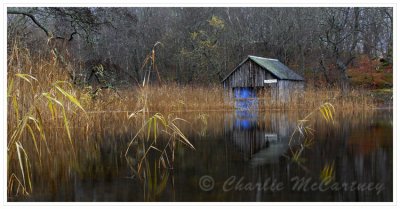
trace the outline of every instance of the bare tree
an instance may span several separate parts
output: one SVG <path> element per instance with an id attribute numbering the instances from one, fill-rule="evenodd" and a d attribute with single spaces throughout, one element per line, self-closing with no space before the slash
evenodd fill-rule
<path id="1" fill-rule="evenodd" d="M 84 66 L 82 70 L 91 72 L 92 66 L 100 64 L 111 67 L 103 69 L 110 75 L 114 75 L 110 79 L 116 82 L 131 82 L 135 83 L 143 78 L 146 71 L 142 67 L 148 53 L 155 43 L 160 42 L 164 45 L 156 49 L 157 65 L 160 75 L 164 80 L 182 83 L 196 83 L 205 85 L 216 83 L 248 54 L 277 58 L 302 74 L 313 72 L 322 75 L 330 85 L 339 84 L 344 91 L 348 85 L 347 69 L 360 54 L 368 54 L 371 59 L 380 58 L 392 62 L 393 17 L 391 8 L 54 8 L 8 8 L 8 38 L 19 37 L 27 47 L 39 53 L 50 50 L 74 63 Z M 75 66 L 74 70 L 82 67 Z"/>

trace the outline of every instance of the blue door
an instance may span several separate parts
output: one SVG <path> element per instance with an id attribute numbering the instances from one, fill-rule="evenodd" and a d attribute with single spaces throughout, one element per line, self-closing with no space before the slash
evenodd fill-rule
<path id="1" fill-rule="evenodd" d="M 235 108 L 238 109 L 257 109 L 258 107 L 258 102 L 255 89 L 250 87 L 238 87 L 233 89 L 234 96 L 235 102 Z"/>

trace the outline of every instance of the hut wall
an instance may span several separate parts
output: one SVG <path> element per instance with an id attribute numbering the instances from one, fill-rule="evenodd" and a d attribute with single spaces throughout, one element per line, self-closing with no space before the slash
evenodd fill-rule
<path id="1" fill-rule="evenodd" d="M 280 102 L 288 102 L 290 99 L 290 95 L 298 93 L 301 93 L 304 89 L 304 82 L 300 81 L 283 80 L 279 80 L 278 83 L 278 98 Z"/>
<path id="2" fill-rule="evenodd" d="M 224 82 L 224 88 L 229 89 L 231 89 L 237 87 L 263 87 L 264 85 L 264 80 L 269 79 L 275 79 L 277 78 L 265 70 L 257 64 L 250 60 L 249 60 L 244 63 L 229 76 Z"/>
<path id="3" fill-rule="evenodd" d="M 241 65 L 229 75 L 223 83 L 223 87 L 228 90 L 226 97 L 227 102 L 231 98 L 233 98 L 233 92 L 234 88 L 250 87 L 257 91 L 261 90 L 270 92 L 272 101 L 264 101 L 267 102 L 282 102 L 284 103 L 290 101 L 290 94 L 297 92 L 301 93 L 304 89 L 304 81 L 281 80 L 257 64 L 250 60 L 248 60 Z M 269 80 L 272 79 L 277 79 L 277 83 L 268 84 L 264 84 L 264 80 Z"/>

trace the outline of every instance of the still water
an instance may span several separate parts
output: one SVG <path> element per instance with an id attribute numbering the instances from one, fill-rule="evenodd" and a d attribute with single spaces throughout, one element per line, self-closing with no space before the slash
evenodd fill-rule
<path id="1" fill-rule="evenodd" d="M 34 179 L 34 193 L 27 197 L 9 198 L 10 201 L 215 201 L 385 201 L 392 201 L 393 191 L 392 159 L 393 151 L 393 129 L 392 120 L 393 112 L 388 110 L 377 110 L 366 113 L 337 113 L 334 124 L 327 123 L 320 116 L 313 119 L 314 139 L 295 161 L 288 143 L 297 123 L 307 113 L 295 112 L 256 112 L 238 110 L 234 112 L 189 113 L 181 115 L 193 123 L 183 131 L 196 149 L 192 150 L 185 146 L 179 146 L 175 152 L 174 169 L 161 179 L 149 190 L 149 180 L 142 180 L 132 175 L 123 156 L 126 143 L 132 136 L 131 134 L 111 134 L 115 128 L 111 123 L 103 134 L 105 140 L 123 142 L 121 148 L 110 143 L 102 143 L 99 148 L 99 160 L 94 163 L 81 161 L 88 175 L 79 174 L 72 169 L 67 171 L 67 177 L 51 182 L 39 177 Z M 331 177 L 329 182 L 322 181 L 324 173 Z M 107 116 L 102 123 L 107 124 Z"/>

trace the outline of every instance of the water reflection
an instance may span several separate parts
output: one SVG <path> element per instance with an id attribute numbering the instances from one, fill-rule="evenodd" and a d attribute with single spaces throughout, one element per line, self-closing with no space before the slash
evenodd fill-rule
<path id="1" fill-rule="evenodd" d="M 295 127 L 295 121 L 288 121 L 284 114 L 271 112 L 267 113 L 263 112 L 259 113 L 258 109 L 250 108 L 255 106 L 255 100 L 239 100 L 241 101 L 236 101 L 237 107 L 234 113 L 233 122 L 234 120 L 233 126 L 228 127 L 228 137 L 232 142 L 238 151 L 242 154 L 244 159 L 249 161 L 250 166 L 259 166 L 267 164 L 278 163 L 279 158 L 288 150 L 288 132 Z M 229 125 L 229 120 L 227 122 Z"/>
<path id="2" fill-rule="evenodd" d="M 239 108 L 233 112 L 221 113 L 207 113 L 207 122 L 197 120 L 199 113 L 191 113 L 179 115 L 192 123 L 183 127 L 182 130 L 195 146 L 196 150 L 191 150 L 184 146 L 176 148 L 174 169 L 162 170 L 153 160 L 148 162 L 145 170 L 147 178 L 141 180 L 133 176 L 121 153 L 126 149 L 126 143 L 133 137 L 129 126 L 121 124 L 117 126 L 108 123 L 107 119 L 97 120 L 98 126 L 108 126 L 103 133 L 96 133 L 90 140 L 99 140 L 100 147 L 95 147 L 97 155 L 87 154 L 85 158 L 81 157 L 79 173 L 72 168 L 55 169 L 61 165 L 55 165 L 47 179 L 34 174 L 34 192 L 31 196 L 9 199 L 11 201 L 392 201 L 393 189 L 392 163 L 393 143 L 392 111 L 360 113 L 337 113 L 334 126 L 329 126 L 322 120 L 313 121 L 315 131 L 315 142 L 310 148 L 306 148 L 301 157 L 305 159 L 301 167 L 286 157 L 289 150 L 288 141 L 298 119 L 307 114 L 300 112 L 260 112 L 250 109 Z M 320 175 L 326 165 L 334 165 L 334 182 L 382 183 L 385 188 L 378 194 L 374 191 L 298 191 L 292 189 L 293 183 L 290 179 L 297 177 L 311 178 L 315 182 L 320 181 Z M 236 178 L 234 187 L 250 183 L 281 182 L 284 186 L 283 190 L 276 191 L 268 190 L 223 190 L 223 186 L 231 176 Z M 205 175 L 211 176 L 215 180 L 214 188 L 208 192 L 199 188 L 199 179 Z M 61 178 L 57 178 L 57 172 L 64 172 Z M 199 133 L 202 128 L 208 130 Z M 89 143 L 90 139 L 81 142 Z"/>

